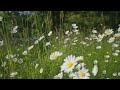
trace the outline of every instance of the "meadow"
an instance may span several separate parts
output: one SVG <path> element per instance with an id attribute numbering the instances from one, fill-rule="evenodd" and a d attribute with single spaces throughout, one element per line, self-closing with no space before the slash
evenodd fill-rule
<path id="1" fill-rule="evenodd" d="M 97 28 L 93 28 L 88 31 L 90 32 L 84 32 L 79 28 L 79 24 L 75 23 L 71 23 L 67 29 L 53 30 L 52 31 L 50 27 L 52 26 L 50 18 L 46 16 L 47 17 L 43 22 L 38 20 L 41 18 L 34 16 L 34 23 L 33 27 L 29 26 L 27 22 L 22 22 L 20 26 L 13 22 L 7 21 L 8 16 L 5 19 L 4 15 L 1 15 L 0 18 L 0 78 L 3 79 L 119 79 L 120 77 L 120 29 L 119 25 L 115 27 L 119 27 L 115 30 L 112 28 L 107 28 L 105 27 L 100 30 L 97 30 Z M 44 28 L 44 23 L 47 23 L 45 27 Z"/>

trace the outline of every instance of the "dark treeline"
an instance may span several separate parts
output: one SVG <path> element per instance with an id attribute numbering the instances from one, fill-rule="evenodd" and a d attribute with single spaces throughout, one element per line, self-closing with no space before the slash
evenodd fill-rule
<path id="1" fill-rule="evenodd" d="M 76 23 L 79 27 L 80 30 L 84 32 L 88 31 L 88 32 L 92 30 L 90 29 L 96 28 L 98 31 L 103 29 L 104 28 L 113 28 L 115 30 L 117 29 L 120 22 L 120 11 L 23 11 L 4 11 L 2 12 L 1 10 L 0 15 L 4 17 L 4 24 L 8 26 L 10 30 L 14 25 L 18 25 L 21 32 L 25 29 L 30 30 L 34 30 L 36 34 L 37 33 L 40 31 L 42 31 L 42 33 L 49 32 L 51 30 L 55 31 L 60 30 L 69 30 L 71 28 L 71 24 L 74 23 Z M 31 34 L 31 32 L 27 32 L 30 34 Z"/>

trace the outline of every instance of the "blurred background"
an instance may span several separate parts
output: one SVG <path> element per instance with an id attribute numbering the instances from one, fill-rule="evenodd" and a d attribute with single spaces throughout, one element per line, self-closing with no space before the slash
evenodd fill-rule
<path id="1" fill-rule="evenodd" d="M 92 32 L 90 31 L 94 28 L 99 31 L 101 32 L 103 29 L 110 28 L 114 29 L 114 31 L 116 31 L 120 22 L 120 11 L 1 11 L 0 14 L 3 18 L 3 21 L 0 25 L 2 25 L 2 29 L 4 28 L 4 35 L 6 31 L 7 30 L 8 30 L 12 28 L 12 27 L 16 25 L 19 26 L 19 32 L 27 32 L 28 35 L 32 37 L 32 36 L 37 35 L 40 33 L 47 33 L 52 30 L 53 31 L 59 31 L 63 32 L 71 29 L 71 24 L 75 23 L 76 24 L 78 25 L 79 29 L 81 32 L 85 32 L 86 34 Z M 5 27 L 3 27 L 4 24 Z M 7 29 L 6 28 L 7 26 Z M 87 33 L 86 32 L 87 30 Z"/>

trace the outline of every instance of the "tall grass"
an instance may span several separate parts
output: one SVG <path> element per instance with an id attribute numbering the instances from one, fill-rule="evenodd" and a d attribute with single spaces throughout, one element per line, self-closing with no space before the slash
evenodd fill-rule
<path id="1" fill-rule="evenodd" d="M 1 79 L 13 78 L 18 79 L 30 79 L 28 78 L 35 79 L 53 79 L 56 74 L 60 73 L 60 66 L 64 63 L 64 59 L 69 55 L 82 56 L 84 56 L 84 60 L 80 62 L 82 62 L 86 64 L 85 68 L 89 69 L 90 77 L 91 79 L 112 78 L 120 78 L 119 75 L 113 77 L 113 73 L 119 73 L 120 55 L 116 56 L 111 55 L 115 51 L 113 50 L 112 49 L 112 43 L 108 43 L 107 40 L 113 36 L 106 37 L 100 42 L 98 42 L 94 40 L 86 40 L 85 37 L 89 37 L 90 34 L 92 34 L 92 28 L 89 28 L 91 26 L 88 26 L 89 31 L 88 33 L 87 31 L 84 33 L 81 27 L 78 32 L 81 34 L 76 34 L 73 30 L 72 26 L 65 28 L 63 24 L 64 24 L 64 19 L 63 21 L 64 15 L 62 10 L 60 13 L 60 26 L 59 30 L 52 30 L 53 25 L 51 17 L 52 17 L 51 11 L 45 12 L 44 15 L 40 16 L 40 13 L 36 11 L 34 15 L 30 14 L 23 16 L 19 19 L 16 18 L 16 22 L 14 22 L 10 19 L 13 19 L 4 14 L 3 19 L 0 23 L 1 23 L 0 32 L 1 37 L 0 40 L 4 40 L 4 45 L 0 47 L 0 71 Z M 50 60 L 50 56 L 54 51 L 58 51 L 63 53 L 63 55 L 58 58 L 56 59 L 58 60 Z M 93 76 L 92 71 L 94 65 L 93 62 L 94 60 L 98 60 L 98 74 L 95 76 Z M 13 34 L 10 33 L 10 29 L 11 31 L 15 25 L 18 25 L 18 32 Z M 103 25 L 102 28 L 97 31 L 101 34 L 104 33 L 104 32 L 106 28 Z M 106 54 L 110 55 L 109 61 L 107 64 L 105 61 L 104 55 L 108 55 Z M 38 44 L 34 44 L 35 41 L 39 39 L 39 38 L 44 35 L 46 37 L 41 40 L 40 40 Z M 17 76 L 11 77 L 10 77 L 12 72 L 18 72 Z M 6 56 L 10 54 L 14 56 L 15 54 L 15 57 L 7 59 Z M 68 31 L 73 33 L 71 35 L 65 34 L 65 30 L 70 30 Z M 119 42 L 120 38 L 116 39 L 115 39 L 114 43 L 120 44 Z M 69 77 L 65 72 L 63 78 L 69 78 Z M 98 46 L 102 46 L 102 49 L 99 50 L 95 48 Z M 26 55 L 21 54 L 26 50 L 28 51 L 27 55 Z M 23 60 L 22 64 L 18 62 L 21 57 Z M 46 46 L 46 42 L 50 42 L 52 44 L 48 46 Z M 35 46 L 30 50 L 26 49 L 33 45 Z M 51 36 L 47 36 L 50 31 L 53 31 Z M 65 44 L 65 39 L 68 39 L 66 38 L 71 38 L 66 42 Z M 43 72 L 41 74 L 40 71 L 41 68 L 43 68 Z M 116 50 L 120 50 L 120 48 L 118 47 L 114 49 Z M 103 70 L 106 70 L 106 74 L 103 74 Z M 4 61 L 5 63 L 6 61 L 6 65 L 2 66 Z M 91 56 L 87 55 L 91 53 Z M 84 40 L 85 44 L 82 43 Z M 75 42 L 74 43 L 75 40 L 79 40 Z M 38 67 L 35 65 L 38 64 Z M 14 60 L 17 59 L 16 61 Z"/>

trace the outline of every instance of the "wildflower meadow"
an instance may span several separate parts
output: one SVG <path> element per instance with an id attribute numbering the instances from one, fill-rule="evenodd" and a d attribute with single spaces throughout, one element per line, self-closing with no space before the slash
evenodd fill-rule
<path id="1" fill-rule="evenodd" d="M 90 29 L 83 32 L 84 25 L 83 28 L 77 21 L 72 22 L 68 24 L 64 24 L 64 28 L 63 29 L 62 24 L 60 24 L 59 29 L 55 27 L 56 28 L 52 28 L 53 25 L 51 20 L 51 16 L 48 15 L 49 12 L 40 17 L 36 13 L 32 12 L 25 14 L 22 12 L 18 13 L 21 15 L 16 19 L 16 15 L 9 11 L 10 12 L 2 12 L 1 10 L 0 17 L 0 79 L 119 79 L 120 77 L 120 24 L 116 25 L 116 28 L 108 27 L 108 29 L 105 25 L 101 26 L 104 28 L 95 28 L 97 27 L 88 28 Z M 62 19 L 61 18 L 60 23 L 62 23 Z M 62 18 L 62 13 L 61 16 Z"/>

